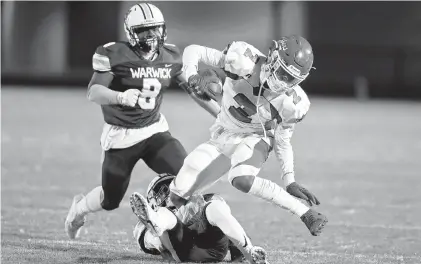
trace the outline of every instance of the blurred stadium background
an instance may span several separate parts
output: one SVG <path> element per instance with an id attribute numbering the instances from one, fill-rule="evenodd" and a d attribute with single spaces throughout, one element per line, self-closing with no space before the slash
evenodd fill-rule
<path id="1" fill-rule="evenodd" d="M 329 222 L 322 237 L 312 237 L 296 217 L 267 203 L 237 192 L 224 181 L 212 187 L 225 197 L 240 221 L 256 243 L 268 249 L 271 263 L 306 264 L 357 264 L 362 263 L 421 264 L 421 232 L 421 118 L 421 2 L 154 2 L 163 12 L 167 22 L 170 43 L 177 44 L 181 49 L 192 43 L 223 49 L 231 40 L 245 40 L 266 53 L 270 41 L 284 34 L 297 33 L 309 38 L 315 53 L 315 70 L 302 85 L 309 92 L 312 107 L 304 122 L 298 127 L 293 138 L 297 179 L 316 194 L 323 204 L 318 209 L 329 217 Z M 159 259 L 140 254 L 131 237 L 132 227 L 136 221 L 129 208 L 126 195 L 119 209 L 112 213 L 90 216 L 80 240 L 69 241 L 63 230 L 63 223 L 74 194 L 86 192 L 100 183 L 100 152 L 99 139 L 103 119 L 99 107 L 86 99 L 86 88 L 91 76 L 91 57 L 98 45 L 125 38 L 122 23 L 125 12 L 134 2 L 43 2 L 1 1 L 1 8 L 1 109 L 1 248 L 1 263 L 159 263 Z M 188 151 L 207 139 L 213 119 L 183 93 L 174 90 L 168 92 L 162 110 L 169 122 L 172 134 L 180 139 Z M 144 190 L 154 174 L 140 161 L 134 172 L 128 192 Z M 279 183 L 278 164 L 272 155 L 261 172 L 263 176 Z M 354 98 L 377 98 L 362 102 Z"/>
<path id="2" fill-rule="evenodd" d="M 267 50 L 269 41 L 285 34 L 295 33 L 303 35 L 310 40 L 314 49 L 316 70 L 306 82 L 306 88 L 309 93 L 340 95 L 353 95 L 367 86 L 372 97 L 421 98 L 421 18 L 421 3 L 416 1 L 376 2 L 301 2 L 189 2 L 156 2 L 165 15 L 169 36 L 168 41 L 182 48 L 191 43 L 207 45 L 214 48 L 223 49 L 231 40 L 242 40 L 250 42 L 263 51 Z M 126 11 L 135 2 L 95 2 L 68 1 L 48 2 L 2 1 L 2 83 L 72 84 L 85 86 L 91 74 L 91 57 L 97 45 L 125 38 L 122 22 Z"/>

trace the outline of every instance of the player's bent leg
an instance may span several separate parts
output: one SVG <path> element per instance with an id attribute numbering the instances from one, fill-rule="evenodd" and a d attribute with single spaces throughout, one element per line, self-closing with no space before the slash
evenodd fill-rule
<path id="1" fill-rule="evenodd" d="M 248 193 L 250 190 L 256 175 L 259 173 L 260 169 L 267 159 L 271 148 L 264 140 L 259 137 L 248 137 L 238 146 L 234 152 L 231 157 L 231 168 L 228 175 L 230 181 L 233 186 L 244 193 Z"/>
<path id="2" fill-rule="evenodd" d="M 65 229 L 70 239 L 76 238 L 80 234 L 80 229 L 84 224 L 87 214 L 96 212 L 103 209 L 108 210 L 117 209 L 127 189 L 129 183 L 131 172 L 136 163 L 140 157 L 137 153 L 142 144 L 140 143 L 129 148 L 123 149 L 111 149 L 105 152 L 102 168 L 102 186 L 99 186 L 90 191 L 86 196 L 80 195 L 75 196 L 71 207 L 65 221 Z"/>
<path id="3" fill-rule="evenodd" d="M 162 244 L 163 248 L 170 252 L 174 260 L 179 261 L 187 261 L 190 250 L 193 244 L 194 236 L 190 230 L 185 226 L 181 222 L 174 214 L 165 207 L 160 207 L 156 212 L 151 208 L 144 197 L 137 193 L 133 193 L 130 198 L 130 204 L 134 214 L 138 217 L 139 221 L 151 232 L 151 234 L 159 238 Z"/>
<path id="4" fill-rule="evenodd" d="M 324 216 L 312 210 L 299 200 L 292 196 L 277 184 L 269 180 L 257 176 L 262 166 L 268 157 L 270 150 L 269 145 L 263 140 L 256 137 L 246 138 L 243 143 L 239 145 L 233 154 L 231 159 L 232 165 L 229 175 L 229 179 L 233 186 L 239 190 L 270 202 L 290 211 L 300 217 L 302 221 L 306 224 L 312 235 L 319 235 L 327 220 Z"/>
<path id="5" fill-rule="evenodd" d="M 133 212 L 138 218 L 146 227 L 149 230 L 156 236 L 161 236 L 163 232 L 174 227 L 177 223 L 177 219 L 175 215 L 171 213 L 168 209 L 164 208 L 161 210 L 154 211 L 150 206 L 147 201 L 145 197 L 140 194 L 136 192 L 130 196 L 130 205 Z"/>
<path id="6" fill-rule="evenodd" d="M 205 213 L 208 221 L 211 225 L 216 226 L 225 234 L 244 255 L 251 263 L 260 263 L 262 264 L 267 263 L 266 258 L 266 252 L 262 248 L 254 246 L 241 225 L 237 220 L 231 213 L 229 206 L 223 201 L 215 200 L 207 205 Z"/>
<path id="7" fill-rule="evenodd" d="M 164 132 L 158 133 L 147 139 L 147 150 L 143 159 L 148 166 L 154 171 L 159 174 L 166 173 L 174 175 L 177 175 L 183 165 L 184 160 L 187 156 L 187 153 L 185 149 L 178 139 L 174 138 L 168 131 Z"/>
<path id="8" fill-rule="evenodd" d="M 135 240 L 139 247 L 144 253 L 154 255 L 160 255 L 160 252 L 162 248 L 162 244 L 159 238 L 154 236 L 153 235 L 145 226 L 140 220 L 135 226 L 133 232 L 133 236 Z"/>
<path id="9" fill-rule="evenodd" d="M 118 208 L 127 190 L 130 180 L 132 171 L 140 156 L 137 150 L 142 143 L 138 143 L 139 145 L 135 145 L 129 148 L 123 149 L 111 149 L 105 152 L 104 160 L 102 166 L 102 185 L 104 193 L 104 198 L 101 204 L 102 208 L 109 211 Z"/>
<path id="10" fill-rule="evenodd" d="M 262 166 L 267 159 L 271 148 L 262 138 L 256 137 L 248 137 L 239 145 L 233 154 L 231 160 L 232 167 L 229 172 L 228 177 L 232 185 L 236 188 L 241 191 L 263 199 L 290 210 L 294 213 L 301 217 L 309 208 L 287 193 L 285 190 L 275 183 L 269 180 L 258 177 L 257 176 Z"/>
<path id="11" fill-rule="evenodd" d="M 296 198 L 292 196 L 277 184 L 269 180 L 258 177 L 255 177 L 253 184 L 249 192 L 252 195 L 263 199 L 290 211 L 298 216 L 304 223 L 309 230 L 311 234 L 315 236 L 319 235 L 327 222 L 327 218 L 323 215 L 310 208 Z"/>
<path id="12" fill-rule="evenodd" d="M 91 191 L 85 196 L 81 194 L 75 196 L 73 200 L 72 205 L 69 211 L 65 221 L 65 230 L 69 237 L 69 238 L 74 239 L 78 237 L 80 232 L 80 229 L 84 224 L 86 220 L 86 214 L 96 212 L 102 210 L 101 203 L 103 197 L 103 193 L 102 186 L 98 186 Z"/>
<path id="13" fill-rule="evenodd" d="M 175 260 L 170 251 L 164 246 L 162 242 L 161 243 L 162 238 L 154 236 L 151 231 L 146 228 L 140 220 L 136 225 L 133 232 L 134 239 L 139 247 L 144 253 L 154 255 L 161 255 L 165 261 L 173 261 Z"/>
<path id="14" fill-rule="evenodd" d="M 209 143 L 204 143 L 200 145 L 187 156 L 182 167 L 170 186 L 171 193 L 170 197 L 172 202 L 175 206 L 180 207 L 185 204 L 187 199 L 192 195 L 197 192 L 203 191 L 205 189 L 221 178 L 228 170 L 230 166 L 229 159 L 218 151 L 219 150 L 213 145 Z"/>

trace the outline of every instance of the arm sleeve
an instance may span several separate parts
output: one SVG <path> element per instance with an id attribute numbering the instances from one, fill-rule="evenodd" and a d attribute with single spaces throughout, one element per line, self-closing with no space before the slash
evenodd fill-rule
<path id="1" fill-rule="evenodd" d="M 185 79 L 188 80 L 190 76 L 194 75 L 198 73 L 198 66 L 199 62 L 215 67 L 220 68 L 224 68 L 225 55 L 221 51 L 203 46 L 193 44 L 186 47 L 183 53 L 183 74 Z"/>
<path id="2" fill-rule="evenodd" d="M 285 186 L 287 186 L 291 183 L 295 181 L 294 168 L 294 156 L 292 147 L 291 142 L 291 138 L 293 134 L 294 128 L 295 130 L 295 125 L 284 126 L 279 123 L 275 131 L 275 142 L 274 151 L 277 158 L 280 163 L 282 178 Z"/>
<path id="3" fill-rule="evenodd" d="M 100 53 L 100 48 L 98 48 L 96 52 L 94 54 L 92 60 L 92 66 L 94 71 L 103 72 L 111 72 L 111 65 L 109 57 Z"/>
<path id="4" fill-rule="evenodd" d="M 110 61 L 108 56 L 104 55 L 106 53 L 103 46 L 97 47 L 97 49 L 92 58 L 92 65 L 94 73 L 88 86 L 87 96 L 89 100 L 96 103 L 101 105 L 108 104 L 118 104 L 118 96 L 119 92 L 114 91 L 108 88 L 112 81 L 114 77 L 113 73 L 111 71 L 111 66 Z"/>

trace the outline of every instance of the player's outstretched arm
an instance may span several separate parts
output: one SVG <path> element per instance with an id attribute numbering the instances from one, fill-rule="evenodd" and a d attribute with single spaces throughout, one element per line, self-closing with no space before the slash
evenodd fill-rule
<path id="1" fill-rule="evenodd" d="M 213 82 L 212 78 L 206 78 L 206 79 L 199 75 L 198 70 L 199 62 L 218 68 L 222 68 L 225 60 L 225 55 L 221 51 L 203 46 L 193 44 L 186 47 L 183 53 L 183 71 L 181 76 L 179 77 L 185 79 L 185 89 L 193 100 L 213 116 L 216 117 L 220 111 L 220 107 L 214 98 L 205 95 L 201 95 L 193 90 L 196 87 L 204 91 L 208 83 Z M 193 86 L 193 82 L 200 84 Z"/>
<path id="2" fill-rule="evenodd" d="M 277 158 L 280 164 L 281 172 L 281 176 L 286 187 L 291 183 L 295 182 L 294 169 L 294 155 L 292 146 L 290 141 L 294 131 L 295 126 L 294 124 L 285 126 L 284 124 L 278 124 L 278 125 L 275 131 L 275 138 L 274 151 Z"/>
<path id="3" fill-rule="evenodd" d="M 316 196 L 296 182 L 295 183 L 294 164 L 294 158 L 292 146 L 290 141 L 294 130 L 295 125 L 290 125 L 286 126 L 281 124 L 279 124 L 275 132 L 275 143 L 274 150 L 277 157 L 281 165 L 282 178 L 286 187 L 286 191 L 291 195 L 298 198 L 305 200 L 310 206 L 314 204 L 319 205 L 320 203 Z"/>
<path id="4" fill-rule="evenodd" d="M 207 220 L 210 224 L 219 228 L 231 241 L 244 255 L 247 259 L 251 259 L 251 253 L 253 246 L 250 239 L 247 235 L 243 228 L 236 218 L 232 215 L 229 206 L 223 201 L 217 200 L 213 200 L 207 207 L 205 212 Z"/>
<path id="5" fill-rule="evenodd" d="M 198 68 L 199 62 L 203 63 L 210 66 L 218 68 L 223 68 L 225 61 L 225 55 L 221 51 L 207 47 L 194 44 L 188 46 L 184 49 L 183 56 L 183 73 L 185 80 L 189 80 L 190 77 L 198 74 Z"/>

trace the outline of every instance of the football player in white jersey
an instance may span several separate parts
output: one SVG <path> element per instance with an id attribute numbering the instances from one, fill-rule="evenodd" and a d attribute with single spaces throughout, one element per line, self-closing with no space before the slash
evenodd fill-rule
<path id="1" fill-rule="evenodd" d="M 318 199 L 309 191 L 295 182 L 293 152 L 290 140 L 296 125 L 304 118 L 310 108 L 310 102 L 306 94 L 299 84 L 308 77 L 313 63 L 313 54 L 311 46 L 307 40 L 300 36 L 292 35 L 273 42 L 267 57 L 253 46 L 245 42 L 233 41 L 223 52 L 199 45 L 191 45 L 185 48 L 183 56 L 183 71 L 190 85 L 195 87 L 195 93 L 204 97 L 212 95 L 206 77 L 197 73 L 199 62 L 224 70 L 227 76 L 223 86 L 219 112 L 216 121 L 210 129 L 211 133 L 210 140 L 200 145 L 189 154 L 177 176 L 170 186 L 172 202 L 178 207 L 187 203 L 190 197 L 208 187 L 226 173 L 231 184 L 238 190 L 261 198 L 289 210 L 302 219 L 312 235 L 318 236 L 327 222 L 327 217 L 310 208 L 295 197 L 303 199 L 311 205 L 319 203 Z M 274 182 L 257 176 L 273 148 L 280 165 L 280 174 L 287 191 Z M 215 105 L 214 101 L 210 100 L 209 105 Z"/>
<path id="2" fill-rule="evenodd" d="M 136 192 L 131 195 L 130 200 L 131 208 L 139 220 L 133 231 L 134 238 L 142 251 L 148 254 L 159 255 L 168 260 L 182 262 L 222 262 L 230 251 L 232 261 L 242 260 L 243 256 L 252 264 L 267 264 L 265 249 L 253 245 L 239 222 L 232 216 L 230 208 L 223 198 L 216 194 L 195 195 L 187 205 L 176 209 L 169 200 L 170 191 L 168 187 L 176 176 L 169 174 L 162 174 L 153 179 L 147 188 L 147 198 Z M 248 241 L 246 245 L 242 244 L 244 240 Z"/>

